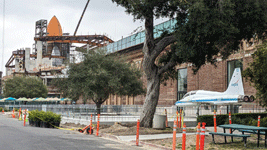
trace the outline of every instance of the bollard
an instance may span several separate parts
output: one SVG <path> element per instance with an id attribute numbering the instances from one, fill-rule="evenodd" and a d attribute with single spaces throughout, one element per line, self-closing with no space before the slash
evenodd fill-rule
<path id="1" fill-rule="evenodd" d="M 232 123 L 231 118 L 231 112 L 229 112 L 229 124 L 231 124 Z M 231 129 L 229 129 L 229 132 L 232 133 Z"/>
<path id="2" fill-rule="evenodd" d="M 24 117 L 24 127 L 26 123 L 26 110 L 25 108 Z"/>
<path id="3" fill-rule="evenodd" d="M 89 134 L 92 134 L 91 130 L 92 132 L 92 115 L 91 113 L 90 124 L 90 129 Z"/>
<path id="4" fill-rule="evenodd" d="M 98 115 L 97 127 L 96 136 L 100 135 L 99 134 L 99 125 L 100 121 L 99 123 L 100 115 L 99 113 Z"/>
<path id="5" fill-rule="evenodd" d="M 177 119 L 176 117 L 177 128 L 178 126 L 179 122 L 178 124 L 179 120 L 179 115 L 178 111 L 176 111 L 176 115 Z"/>
<path id="6" fill-rule="evenodd" d="M 216 113 L 214 109 L 214 132 L 217 132 L 217 128 L 216 119 Z"/>
<path id="7" fill-rule="evenodd" d="M 2 112 L 4 115 L 4 109 L 3 107 Z"/>
<path id="8" fill-rule="evenodd" d="M 205 134 L 205 127 L 206 123 L 203 122 L 202 125 L 201 133 L 200 146 L 200 150 L 204 150 Z"/>
<path id="9" fill-rule="evenodd" d="M 21 115 L 21 107 L 19 110 L 19 120 L 22 120 Z"/>
<path id="10" fill-rule="evenodd" d="M 260 127 L 260 116 L 258 116 L 258 123 L 257 127 Z"/>
<path id="11" fill-rule="evenodd" d="M 137 122 L 137 126 L 136 137 L 136 146 L 139 146 L 139 132 L 140 120 L 138 118 Z"/>
<path id="12" fill-rule="evenodd" d="M 197 126 L 196 140 L 196 150 L 199 150 L 199 143 L 200 129 L 200 121 Z"/>
<path id="13" fill-rule="evenodd" d="M 166 123 L 165 121 L 166 127 L 168 127 L 168 119 L 167 114 L 167 110 L 165 108 L 166 119 Z"/>
<path id="14" fill-rule="evenodd" d="M 182 150 L 185 150 L 186 148 L 186 126 L 184 123 L 183 127 L 182 140 Z"/>
<path id="15" fill-rule="evenodd" d="M 177 124 L 175 120 L 174 119 L 173 130 L 173 145 L 171 146 L 173 146 L 172 150 L 175 150 L 176 148 L 176 124 Z"/>
<path id="16" fill-rule="evenodd" d="M 14 109 L 14 107 L 12 113 L 12 118 L 15 118 Z"/>
<path id="17" fill-rule="evenodd" d="M 182 110 L 180 108 L 180 119 L 179 124 L 179 128 L 181 128 L 181 122 Z"/>
<path id="18" fill-rule="evenodd" d="M 184 114 L 184 111 L 182 109 L 182 118 L 181 125 L 183 128 L 184 120 L 184 116 L 183 118 Z"/>

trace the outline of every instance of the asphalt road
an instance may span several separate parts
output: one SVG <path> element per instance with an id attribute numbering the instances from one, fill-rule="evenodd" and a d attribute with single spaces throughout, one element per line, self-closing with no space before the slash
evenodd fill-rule
<path id="1" fill-rule="evenodd" d="M 41 128 L 37 127 L 32 127 L 27 123 L 25 127 L 23 125 L 23 121 L 18 121 L 18 119 L 8 118 L 4 115 L 0 114 L 0 150 L 137 150 L 144 149 L 144 147 L 142 148 L 134 146 L 132 143 L 124 143 L 103 138 L 92 135 L 85 135 L 80 133 L 76 131 L 71 131 L 56 129 Z"/>

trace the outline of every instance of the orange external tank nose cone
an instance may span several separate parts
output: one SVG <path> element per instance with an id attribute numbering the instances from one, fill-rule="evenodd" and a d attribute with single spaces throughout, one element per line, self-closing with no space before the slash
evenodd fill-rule
<path id="1" fill-rule="evenodd" d="M 57 18 L 55 17 L 57 16 L 53 16 L 49 23 L 47 28 L 48 36 L 62 36 L 62 29 L 60 24 Z"/>

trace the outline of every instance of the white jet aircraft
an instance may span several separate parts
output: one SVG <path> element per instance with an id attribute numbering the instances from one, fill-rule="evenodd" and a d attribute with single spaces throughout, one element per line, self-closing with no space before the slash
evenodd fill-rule
<path id="1" fill-rule="evenodd" d="M 176 107 L 194 106 L 198 106 L 197 110 L 198 111 L 199 111 L 199 106 L 202 104 L 221 105 L 228 105 L 235 104 L 243 102 L 253 102 L 254 100 L 253 96 L 249 97 L 244 95 L 244 92 L 240 68 L 236 68 L 232 76 L 231 80 L 227 89 L 225 92 L 218 92 L 201 90 L 193 91 L 186 93 L 183 98 L 175 103 Z M 198 112 L 197 113 L 198 116 Z"/>

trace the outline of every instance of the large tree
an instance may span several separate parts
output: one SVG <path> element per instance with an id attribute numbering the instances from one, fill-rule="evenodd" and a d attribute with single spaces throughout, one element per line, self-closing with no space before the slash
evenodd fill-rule
<path id="1" fill-rule="evenodd" d="M 142 82 L 140 79 L 142 73 L 132 64 L 128 63 L 123 59 L 112 55 L 108 55 L 102 50 L 98 50 L 94 51 L 91 51 L 87 54 L 84 55 L 84 59 L 81 63 L 77 64 L 71 64 L 67 74 L 68 74 L 68 78 L 58 78 L 54 81 L 54 85 L 67 97 L 77 100 L 81 96 L 85 102 L 89 99 L 89 100 L 93 100 L 97 107 L 97 113 L 100 114 L 100 110 L 101 104 L 107 100 L 110 95 L 126 95 L 133 96 L 145 93 Z"/>
<path id="2" fill-rule="evenodd" d="M 11 97 L 18 98 L 22 97 L 31 98 L 42 97 L 46 98 L 48 93 L 47 87 L 45 86 L 40 78 L 36 77 L 17 76 L 10 78 L 4 81 L 3 88 L 4 96 L 7 97 Z"/>
<path id="3" fill-rule="evenodd" d="M 140 125 L 146 127 L 151 127 L 159 96 L 160 83 L 161 79 L 167 79 L 175 70 L 175 66 L 184 62 L 191 63 L 195 72 L 203 65 L 208 62 L 215 64 L 218 53 L 223 59 L 227 58 L 230 54 L 239 49 L 240 42 L 243 40 L 250 40 L 252 37 L 263 38 L 267 25 L 266 7 L 267 2 L 264 0 L 111 0 L 120 6 L 125 7 L 127 13 L 133 15 L 134 20 L 139 19 L 144 21 L 146 38 L 145 39 L 143 49 L 144 56 L 143 63 L 143 67 L 147 80 L 147 90 L 146 97 L 141 116 L 141 121 Z M 154 39 L 154 19 L 161 17 L 175 18 L 177 22 L 175 30 L 171 33 L 166 30 L 159 39 Z M 171 45 L 171 50 L 163 53 L 168 45 Z M 160 55 L 162 57 L 157 59 Z"/>
<path id="4" fill-rule="evenodd" d="M 245 78 L 250 81 L 257 91 L 256 96 L 257 100 L 259 100 L 260 105 L 264 107 L 266 107 L 267 105 L 267 65 L 267 42 L 265 41 L 264 43 L 258 46 L 257 45 L 257 49 L 252 56 L 253 58 L 253 62 L 249 64 L 249 67 L 245 69 L 242 73 Z"/>

